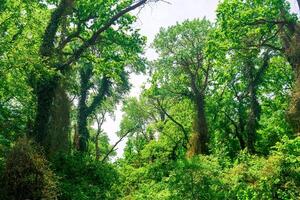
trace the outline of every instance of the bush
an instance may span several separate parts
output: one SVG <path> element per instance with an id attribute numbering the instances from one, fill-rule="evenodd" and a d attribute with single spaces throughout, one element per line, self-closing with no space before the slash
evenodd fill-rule
<path id="1" fill-rule="evenodd" d="M 295 200 L 300 196 L 300 137 L 290 141 L 286 138 L 281 142 L 277 144 L 269 157 L 264 157 L 251 155 L 244 151 L 239 154 L 235 160 L 231 160 L 225 157 L 209 156 L 196 156 L 191 159 L 182 159 L 175 162 L 170 162 L 166 165 L 165 160 L 157 160 L 146 163 L 141 168 L 126 164 L 120 165 L 120 171 L 122 175 L 122 183 L 119 187 L 121 196 L 120 199 L 140 200 L 145 199 L 170 199 L 174 200 L 217 199 L 234 199 L 245 200 L 272 199 Z"/>
<path id="2" fill-rule="evenodd" d="M 6 160 L 3 172 L 2 182 L 3 190 L 1 199 L 17 200 L 32 199 L 32 200 L 37 199 L 57 199 L 57 186 L 56 188 L 57 178 L 49 168 L 46 160 L 34 146 L 31 142 L 24 138 L 18 140 L 15 144 L 8 156 Z"/>
<path id="3" fill-rule="evenodd" d="M 226 187 L 226 198 L 230 199 L 234 198 L 241 199 L 296 199 L 300 196 L 300 137 L 293 140 L 284 139 L 282 143 L 277 143 L 271 155 L 267 158 L 249 155 L 243 152 L 232 167 L 224 170 L 223 182 Z"/>
<path id="4" fill-rule="evenodd" d="M 58 199 L 69 200 L 83 200 L 106 199 L 115 199 L 114 194 L 110 192 L 112 186 L 118 179 L 118 175 L 116 171 L 110 164 L 100 162 L 95 160 L 88 156 L 81 154 L 77 154 L 73 155 L 58 155 L 53 162 L 56 174 L 60 177 L 59 186 L 61 191 L 61 195 Z"/>

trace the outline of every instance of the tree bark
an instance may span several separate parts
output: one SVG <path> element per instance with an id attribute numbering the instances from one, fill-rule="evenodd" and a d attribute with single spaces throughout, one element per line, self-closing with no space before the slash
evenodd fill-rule
<path id="1" fill-rule="evenodd" d="M 195 108 L 196 112 L 194 121 L 193 130 L 193 134 L 190 141 L 190 147 L 188 152 L 188 156 L 190 157 L 195 155 L 202 154 L 206 155 L 209 154 L 208 145 L 208 138 L 209 140 L 208 133 L 208 128 L 206 119 L 205 108 L 205 103 L 204 96 L 201 94 L 197 94 L 199 95 L 195 95 L 194 100 Z"/>
<path id="2" fill-rule="evenodd" d="M 289 121 L 293 129 L 296 136 L 300 136 L 300 26 L 299 24 L 295 24 L 293 29 L 292 36 L 289 38 L 282 36 L 282 40 L 284 44 L 285 56 L 286 54 L 287 59 L 292 67 L 293 68 L 295 81 L 291 99 L 290 104 L 287 115 Z"/>
<path id="3" fill-rule="evenodd" d="M 68 150 L 69 144 L 68 139 L 69 141 L 69 129 L 70 115 L 69 117 L 70 109 L 70 103 L 62 83 L 58 78 L 51 78 L 47 81 L 42 81 L 38 84 L 37 93 L 37 113 L 35 121 L 34 129 L 32 135 L 39 144 L 43 146 L 45 151 L 48 156 L 54 155 L 55 152 L 66 151 Z"/>
<path id="4" fill-rule="evenodd" d="M 239 102 L 238 115 L 238 119 L 239 117 L 238 122 L 239 120 L 238 125 L 239 123 L 237 134 L 237 138 L 238 138 L 241 150 L 244 150 L 246 148 L 246 144 L 243 136 L 245 132 L 244 121 L 242 107 L 241 103 L 243 102 Z"/>
<path id="5" fill-rule="evenodd" d="M 255 148 L 256 136 L 257 132 L 258 122 L 260 115 L 260 108 L 259 104 L 257 100 L 256 93 L 257 92 L 255 87 L 256 86 L 252 85 L 250 87 L 250 112 L 248 116 L 247 127 L 247 146 L 249 153 L 253 154 L 256 152 Z"/>
<path id="6" fill-rule="evenodd" d="M 51 157 L 58 153 L 63 152 L 61 153 L 66 153 L 70 151 L 71 144 L 70 135 L 70 128 L 71 130 L 70 123 L 71 119 L 70 116 L 71 104 L 65 88 L 64 80 L 61 80 L 58 86 L 55 91 L 53 102 L 51 109 L 50 120 L 48 128 L 49 132 L 46 136 L 44 143 L 48 150 L 47 154 Z"/>
<path id="7" fill-rule="evenodd" d="M 88 116 L 89 114 L 87 113 L 88 108 L 87 104 L 88 94 L 90 87 L 91 86 L 90 79 L 92 76 L 92 65 L 90 64 L 86 64 L 80 71 L 80 93 L 78 107 L 78 121 L 77 119 L 78 133 L 79 138 L 78 147 L 77 151 L 78 150 L 82 152 L 88 151 L 87 150 L 87 142 L 89 135 L 87 125 Z"/>
<path id="8" fill-rule="evenodd" d="M 68 132 L 70 107 L 69 106 L 69 101 L 62 83 L 63 81 L 59 75 L 54 75 L 50 77 L 44 77 L 39 80 L 36 87 L 37 103 L 37 112 L 33 129 L 30 134 L 39 144 L 43 146 L 45 151 L 49 156 L 55 152 L 64 151 L 68 148 Z M 63 18 L 64 18 L 73 6 L 74 0 L 62 0 L 51 16 L 51 18 L 45 31 L 40 49 L 40 55 L 43 60 L 43 66 L 50 66 L 54 69 L 58 67 L 51 61 L 54 51 L 54 43 L 57 31 Z"/>

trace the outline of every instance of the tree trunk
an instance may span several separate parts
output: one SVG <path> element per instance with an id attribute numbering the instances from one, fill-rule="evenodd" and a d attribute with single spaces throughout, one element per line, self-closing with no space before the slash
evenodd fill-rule
<path id="1" fill-rule="evenodd" d="M 250 58 L 247 62 L 246 60 L 245 76 L 247 80 L 248 84 L 249 98 L 250 102 L 249 113 L 247 119 L 246 128 L 247 138 L 246 143 L 249 153 L 253 154 L 256 152 L 255 149 L 256 135 L 257 133 L 258 123 L 260 116 L 260 106 L 257 99 L 257 86 L 259 83 L 261 79 L 261 75 L 259 72 L 255 73 L 255 67 L 253 62 Z M 261 68 L 262 72 L 263 73 L 267 66 L 263 65 Z"/>
<path id="2" fill-rule="evenodd" d="M 250 88 L 250 112 L 248 117 L 247 126 L 247 145 L 248 151 L 252 154 L 254 154 L 256 152 L 255 147 L 256 138 L 258 123 L 258 121 L 260 117 L 260 108 L 259 104 L 257 100 L 256 93 L 256 89 L 254 85 L 251 85 Z"/>
<path id="3" fill-rule="evenodd" d="M 37 111 L 33 133 L 32 137 L 33 136 L 38 143 L 44 147 L 45 152 L 49 157 L 60 151 L 65 152 L 69 149 L 69 131 L 70 115 L 69 117 L 70 109 L 70 103 L 64 88 L 62 82 L 59 78 L 55 77 L 47 81 L 43 81 L 39 82 L 37 92 Z"/>
<path id="4" fill-rule="evenodd" d="M 291 25 L 291 23 L 288 27 L 290 34 L 288 37 L 287 34 L 282 33 L 281 35 L 281 39 L 284 46 L 285 55 L 287 59 L 292 67 L 294 71 L 294 76 L 295 80 L 289 107 L 287 114 L 288 121 L 289 121 L 293 129 L 296 136 L 300 136 L 300 26 L 299 24 L 295 24 Z"/>
<path id="5" fill-rule="evenodd" d="M 241 100 L 239 103 L 238 114 L 239 121 L 238 125 L 237 138 L 238 138 L 241 150 L 244 150 L 246 147 L 245 141 L 243 135 L 244 137 L 245 129 L 244 124 L 243 109 L 241 104 L 242 104 Z"/>
<path id="6" fill-rule="evenodd" d="M 98 161 L 100 157 L 100 154 L 99 141 L 100 130 L 98 128 L 97 133 L 95 139 L 95 145 L 96 157 L 97 162 Z"/>
<path id="7" fill-rule="evenodd" d="M 78 122 L 77 120 L 78 128 L 79 140 L 78 149 L 76 149 L 82 152 L 83 152 L 87 151 L 88 147 L 87 142 L 89 136 L 88 127 L 87 129 L 88 121 L 88 117 L 86 101 L 87 101 L 87 95 L 89 87 L 88 86 L 88 82 L 83 82 L 89 80 L 85 80 L 81 75 L 81 85 L 79 101 L 78 108 Z"/>
<path id="8" fill-rule="evenodd" d="M 79 140 L 79 151 L 84 152 L 88 150 L 88 146 L 87 143 L 89 135 L 88 128 L 87 129 L 88 122 L 87 124 L 88 119 L 88 115 L 87 117 L 85 102 L 83 105 L 82 99 L 81 97 L 79 104 L 78 122 L 78 126 Z"/>
<path id="9" fill-rule="evenodd" d="M 284 39 L 283 40 L 285 48 L 285 52 L 286 56 L 294 71 L 295 84 L 293 89 L 290 104 L 287 115 L 289 121 L 293 129 L 296 136 L 300 136 L 300 29 L 299 24 L 296 24 L 295 26 L 293 35 L 290 40 Z"/>
<path id="10" fill-rule="evenodd" d="M 63 152 L 64 153 L 69 152 L 71 144 L 70 135 L 70 120 L 71 122 L 70 116 L 71 104 L 66 92 L 66 90 L 64 87 L 64 81 L 60 81 L 59 85 L 58 86 L 55 91 L 53 104 L 51 110 L 50 121 L 48 129 L 49 129 L 49 133 L 46 138 L 46 145 L 50 147 L 48 148 L 48 152 L 50 156 L 54 155 L 59 152 Z"/>
<path id="11" fill-rule="evenodd" d="M 207 155 L 209 153 L 208 148 L 208 130 L 205 112 L 205 103 L 204 96 L 201 94 L 197 95 L 196 95 L 194 99 L 196 112 L 195 117 L 195 119 L 193 127 L 193 134 L 190 141 L 190 147 L 188 152 L 188 156 L 192 156 L 196 155 L 201 154 Z"/>
<path id="12" fill-rule="evenodd" d="M 288 120 L 290 123 L 296 136 L 299 136 L 300 134 L 300 78 L 298 73 L 295 78 L 296 78 L 295 83 L 293 90 L 290 104 L 289 109 L 287 114 Z"/>
<path id="13" fill-rule="evenodd" d="M 44 141 L 48 132 L 49 120 L 50 122 L 51 107 L 53 103 L 55 91 L 56 87 L 57 89 L 58 81 L 54 78 L 51 79 L 47 81 L 43 80 L 41 80 L 37 85 L 37 93 L 36 91 L 37 99 L 37 110 L 34 128 L 32 135 L 38 143 L 42 144 Z"/>
<path id="14" fill-rule="evenodd" d="M 89 132 L 87 127 L 88 123 L 87 121 L 88 119 L 88 105 L 87 107 L 88 92 L 91 86 L 90 79 L 92 76 L 92 65 L 88 62 L 80 71 L 80 92 L 78 108 L 78 118 L 77 122 L 78 126 L 79 141 L 78 148 L 79 151 L 83 152 L 87 151 L 88 147 L 87 143 L 89 135 Z"/>

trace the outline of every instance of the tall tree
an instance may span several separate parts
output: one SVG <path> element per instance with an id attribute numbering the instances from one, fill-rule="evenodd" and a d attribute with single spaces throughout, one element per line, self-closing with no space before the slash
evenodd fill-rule
<path id="1" fill-rule="evenodd" d="M 46 77 L 45 76 L 38 80 L 36 88 L 37 102 L 37 111 L 33 135 L 38 142 L 46 147 L 46 151 L 52 148 L 49 142 L 54 138 L 60 137 L 62 141 L 68 140 L 69 110 L 67 105 L 68 100 L 63 81 L 69 78 L 68 72 L 74 69 L 74 64 L 81 59 L 82 56 L 91 53 L 90 48 L 96 44 L 111 32 L 120 31 L 132 31 L 131 25 L 135 19 L 127 13 L 149 2 L 149 0 L 131 1 L 100 1 L 92 2 L 68 0 L 62 0 L 56 4 L 42 38 L 40 49 L 40 56 L 43 62 L 42 66 L 57 73 Z M 65 143 L 63 142 L 55 148 L 58 149 L 65 149 Z M 117 29 L 112 26 L 118 24 Z M 59 109 L 65 109 L 62 113 Z"/>
<path id="2" fill-rule="evenodd" d="M 78 120 L 79 146 L 80 151 L 87 151 L 87 141 L 89 137 L 87 123 L 88 119 L 92 116 L 106 99 L 110 97 L 114 99 L 114 103 L 117 104 L 128 91 L 130 87 L 129 80 L 129 74 L 134 72 L 138 73 L 144 70 L 143 58 L 141 56 L 143 49 L 144 39 L 136 31 L 134 34 L 130 35 L 121 32 L 114 34 L 109 34 L 108 40 L 102 40 L 94 49 L 94 59 L 93 59 L 87 63 L 82 63 L 79 70 L 80 82 L 80 86 L 78 109 Z"/>
<path id="3" fill-rule="evenodd" d="M 160 57 L 155 64 L 156 75 L 154 76 L 160 77 L 158 83 L 168 88 L 167 90 L 171 91 L 172 95 L 178 95 L 182 97 L 187 98 L 194 104 L 195 108 L 194 129 L 194 133 L 190 141 L 190 155 L 201 154 L 208 154 L 208 143 L 209 137 L 208 128 L 205 111 L 205 97 L 209 82 L 210 77 L 212 70 L 212 66 L 206 58 L 205 51 L 207 38 L 211 28 L 210 22 L 205 19 L 201 20 L 196 19 L 192 21 L 186 21 L 182 24 L 178 24 L 167 29 L 161 29 L 160 33 L 157 35 L 153 44 Z"/>
<path id="4" fill-rule="evenodd" d="M 263 49 L 264 48 L 268 48 L 284 55 L 294 72 L 295 81 L 290 106 L 288 113 L 288 117 L 296 135 L 300 131 L 299 127 L 300 121 L 299 112 L 300 114 L 300 108 L 299 104 L 300 100 L 298 93 L 300 88 L 299 79 L 300 54 L 299 41 L 300 36 L 299 27 L 299 21 L 296 16 L 290 12 L 290 5 L 288 1 L 284 0 L 252 1 L 234 1 L 228 0 L 220 4 L 218 10 L 218 19 L 219 23 L 223 29 L 226 36 L 235 40 L 235 44 L 238 44 L 245 35 L 257 35 L 256 40 L 248 40 L 248 48 L 254 47 Z"/>

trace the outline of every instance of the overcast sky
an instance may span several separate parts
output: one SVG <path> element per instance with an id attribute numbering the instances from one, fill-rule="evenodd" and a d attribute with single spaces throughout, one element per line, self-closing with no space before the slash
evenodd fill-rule
<path id="1" fill-rule="evenodd" d="M 140 29 L 140 33 L 148 38 L 148 46 L 146 50 L 146 55 L 148 59 L 155 59 L 155 54 L 153 50 L 149 48 L 149 44 L 151 43 L 161 27 L 166 27 L 170 26 L 188 19 L 201 18 L 205 17 L 213 22 L 215 19 L 215 11 L 217 7 L 218 0 L 165 0 L 171 3 L 170 4 L 162 2 L 157 3 L 148 5 L 138 12 L 138 21 L 135 26 Z M 122 117 L 121 106 L 120 104 L 115 114 L 115 119 L 108 118 L 103 127 L 104 130 L 108 135 L 110 139 L 110 143 L 113 144 L 118 140 L 118 138 L 115 133 L 118 131 L 119 125 Z M 130 96 L 138 96 L 140 92 L 140 88 L 145 81 L 146 81 L 144 76 L 132 75 L 131 80 L 133 87 L 130 93 Z M 124 148 L 126 144 L 126 140 L 125 140 L 119 144 L 117 148 L 117 155 L 118 157 L 122 156 Z M 296 0 L 290 0 L 292 6 L 292 10 L 297 11 L 297 5 Z"/>

